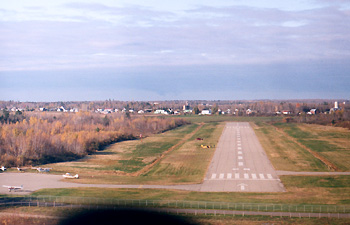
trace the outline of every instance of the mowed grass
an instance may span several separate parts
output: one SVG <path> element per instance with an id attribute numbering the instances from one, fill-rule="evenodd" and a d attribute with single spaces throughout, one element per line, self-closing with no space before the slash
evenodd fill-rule
<path id="1" fill-rule="evenodd" d="M 219 192 L 202 192 L 175 190 L 153 189 L 123 189 L 101 188 L 83 188 L 61 189 L 43 189 L 31 194 L 36 196 L 41 195 L 64 196 L 87 197 L 122 199 L 159 200 L 172 200 L 195 201 L 222 202 L 245 203 L 263 203 L 286 204 L 301 204 L 350 205 L 350 176 L 282 176 L 281 179 L 287 189 L 287 192 L 279 193 L 267 193 Z"/>
<path id="2" fill-rule="evenodd" d="M 274 126 L 269 123 L 257 123 L 257 125 L 253 126 L 256 134 L 260 142 L 267 154 L 271 162 L 276 170 L 295 171 L 328 171 L 328 167 L 321 162 L 310 153 L 297 144 L 290 140 L 280 132 L 278 132 Z"/>
<path id="3" fill-rule="evenodd" d="M 276 124 L 276 126 L 305 146 L 315 152 L 324 157 L 337 166 L 340 170 L 345 171 L 350 171 L 350 165 L 349 161 L 350 157 L 350 130 L 343 128 L 327 126 L 316 125 L 302 124 Z"/>
<path id="4" fill-rule="evenodd" d="M 215 151 L 215 146 L 219 139 L 225 124 L 211 123 L 206 124 L 182 146 L 172 152 L 144 176 L 157 180 L 165 179 L 162 177 L 168 177 L 167 179 L 171 178 L 175 183 L 198 183 L 202 182 L 210 162 Z M 205 149 L 200 147 L 202 144 L 211 146 L 211 148 Z M 195 140 L 199 138 L 204 140 Z"/>

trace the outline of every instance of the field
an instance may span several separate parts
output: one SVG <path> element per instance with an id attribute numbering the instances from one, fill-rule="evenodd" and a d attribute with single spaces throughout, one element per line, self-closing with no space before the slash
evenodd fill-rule
<path id="1" fill-rule="evenodd" d="M 219 138 L 224 124 L 215 123 L 197 124 L 193 124 L 181 127 L 173 130 L 140 140 L 127 141 L 114 144 L 96 154 L 87 156 L 83 159 L 78 161 L 50 164 L 45 165 L 45 167 L 51 167 L 55 173 L 61 174 L 67 172 L 81 174 L 80 179 L 75 182 L 90 183 L 136 184 L 169 184 L 192 183 L 200 183 L 204 176 L 209 163 L 216 148 L 203 149 L 199 146 L 202 144 L 215 146 Z M 197 137 L 204 139 L 198 142 Z"/>
<path id="2" fill-rule="evenodd" d="M 336 167 L 336 171 L 350 171 L 350 165 L 348 161 L 350 157 L 350 133 L 348 129 L 327 126 L 303 124 L 294 124 L 278 123 L 272 124 L 261 122 L 256 124 L 255 131 L 258 136 L 261 143 L 268 154 L 276 170 L 297 171 L 331 171 L 326 164 L 316 157 L 317 155 Z"/>
<path id="3" fill-rule="evenodd" d="M 224 225 L 235 224 L 247 225 L 264 224 L 275 224 L 286 225 L 293 224 L 308 225 L 331 224 L 337 225 L 348 224 L 348 219 L 328 218 L 300 218 L 280 217 L 236 215 L 235 216 L 229 215 L 189 215 L 181 214 L 176 216 L 183 218 L 187 221 L 191 221 L 196 224 L 220 224 Z M 59 224 L 62 218 L 73 216 L 81 212 L 80 210 L 70 209 L 47 208 L 27 207 L 13 207 L 2 211 L 0 215 L 0 221 L 4 224 L 15 224 L 19 225 L 36 224 L 43 224 L 52 225 Z"/>

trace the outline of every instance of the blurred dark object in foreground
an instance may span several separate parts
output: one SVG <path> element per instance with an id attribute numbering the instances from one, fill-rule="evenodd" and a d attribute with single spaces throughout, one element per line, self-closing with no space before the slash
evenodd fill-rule
<path id="1" fill-rule="evenodd" d="M 156 212 L 151 210 L 141 209 L 106 209 L 102 210 L 85 210 L 75 215 L 65 219 L 61 221 L 60 225 L 76 225 L 80 224 L 85 225 L 99 225 L 122 224 L 141 224 L 145 225 L 152 224 L 152 225 L 156 224 L 173 225 L 182 224 L 195 225 L 195 223 L 183 217 L 165 213 L 161 212 Z"/>

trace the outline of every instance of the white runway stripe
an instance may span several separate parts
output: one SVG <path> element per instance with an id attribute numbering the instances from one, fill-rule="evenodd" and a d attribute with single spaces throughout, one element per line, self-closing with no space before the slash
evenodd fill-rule
<path id="1" fill-rule="evenodd" d="M 243 166 L 243 162 L 238 162 L 238 166 Z"/>
<path id="2" fill-rule="evenodd" d="M 241 174 L 237 172 L 233 174 L 231 173 L 221 173 L 217 174 L 213 173 L 210 179 L 211 180 L 238 180 L 242 179 L 249 180 L 257 180 L 255 181 L 264 180 L 272 180 L 274 179 L 272 175 L 270 174 L 266 174 L 258 173 L 260 174 L 252 173 L 251 174 L 246 172 L 246 173 Z M 244 176 L 241 178 L 240 174 Z"/>

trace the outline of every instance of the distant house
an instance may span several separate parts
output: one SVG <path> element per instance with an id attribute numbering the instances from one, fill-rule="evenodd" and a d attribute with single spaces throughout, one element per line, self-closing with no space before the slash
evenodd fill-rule
<path id="1" fill-rule="evenodd" d="M 286 115 L 290 115 L 291 113 L 291 111 L 285 110 L 281 112 L 283 113 L 281 114 Z"/>
<path id="2" fill-rule="evenodd" d="M 62 106 L 56 110 L 58 111 L 56 112 L 68 112 L 68 110 L 67 110 Z"/>
<path id="3" fill-rule="evenodd" d="M 247 115 L 253 115 L 257 112 L 255 110 L 247 109 L 246 112 Z"/>
<path id="4" fill-rule="evenodd" d="M 144 111 L 143 110 L 139 110 L 138 113 L 139 114 L 144 114 Z"/>
<path id="5" fill-rule="evenodd" d="M 156 114 L 162 114 L 166 115 L 169 113 L 167 111 L 160 109 L 157 110 L 153 113 Z"/>
<path id="6" fill-rule="evenodd" d="M 203 111 L 202 109 L 201 115 L 211 115 L 212 112 L 211 109 L 204 109 Z"/>
<path id="7" fill-rule="evenodd" d="M 69 112 L 79 112 L 79 109 L 75 108 L 73 108 L 69 110 L 71 111 Z"/>
<path id="8" fill-rule="evenodd" d="M 315 115 L 321 112 L 319 111 L 321 110 L 315 109 L 311 109 L 310 112 L 311 115 Z"/>

